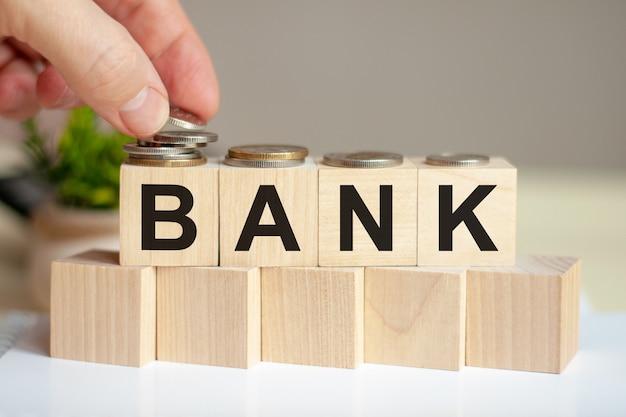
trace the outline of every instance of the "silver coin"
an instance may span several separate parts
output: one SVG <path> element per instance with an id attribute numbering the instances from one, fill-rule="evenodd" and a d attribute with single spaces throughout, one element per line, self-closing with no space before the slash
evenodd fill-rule
<path id="1" fill-rule="evenodd" d="M 196 131 L 200 131 L 206 129 L 206 121 L 204 121 L 197 116 L 182 109 L 177 107 L 170 107 L 170 114 L 167 120 L 168 124 L 182 128 L 187 130 Z"/>
<path id="2" fill-rule="evenodd" d="M 174 147 L 151 147 L 141 146 L 137 143 L 126 143 L 123 147 L 124 151 L 130 154 L 137 155 L 135 154 L 152 156 L 161 155 L 182 154 L 189 153 L 193 151 L 193 149 Z"/>
<path id="3" fill-rule="evenodd" d="M 183 144 L 198 143 L 205 143 L 216 142 L 218 139 L 218 135 L 210 132 L 197 132 L 175 131 L 163 131 L 154 135 L 153 139 L 155 142 Z"/>
<path id="4" fill-rule="evenodd" d="M 196 150 L 192 150 L 191 152 L 182 153 L 164 154 L 157 154 L 149 155 L 145 154 L 129 153 L 130 158 L 150 160 L 188 160 L 201 158 L 205 157 L 201 152 Z"/>
<path id="5" fill-rule="evenodd" d="M 205 147 L 208 145 L 205 143 L 188 143 L 160 142 L 153 139 L 138 139 L 137 144 L 141 147 L 153 147 L 157 148 L 161 147 L 166 148 L 183 148 L 187 149 Z"/>
<path id="6" fill-rule="evenodd" d="M 403 156 L 397 153 L 381 152 L 354 152 L 352 153 L 331 153 L 324 155 L 323 160 L 324 164 L 332 166 L 350 168 L 384 168 L 398 166 L 403 163 Z"/>
<path id="7" fill-rule="evenodd" d="M 299 159 L 289 159 L 267 160 L 259 160 L 247 159 L 233 158 L 226 156 L 224 160 L 224 163 L 231 166 L 251 168 L 284 168 L 300 166 L 305 162 L 305 158 Z"/>
<path id="8" fill-rule="evenodd" d="M 459 167 L 465 167 L 480 166 L 488 164 L 490 160 L 488 156 L 476 154 L 452 153 L 443 153 L 441 154 L 431 155 L 427 156 L 425 161 L 428 165 Z"/>

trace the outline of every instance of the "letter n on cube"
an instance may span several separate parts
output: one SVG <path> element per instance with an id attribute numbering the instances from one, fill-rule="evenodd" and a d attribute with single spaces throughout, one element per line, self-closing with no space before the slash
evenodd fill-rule
<path id="1" fill-rule="evenodd" d="M 323 266 L 416 265 L 416 204 L 417 194 L 415 165 L 406 159 L 400 166 L 384 168 L 353 168 L 337 167 L 326 165 L 320 160 L 318 162 L 319 172 L 319 264 Z"/>

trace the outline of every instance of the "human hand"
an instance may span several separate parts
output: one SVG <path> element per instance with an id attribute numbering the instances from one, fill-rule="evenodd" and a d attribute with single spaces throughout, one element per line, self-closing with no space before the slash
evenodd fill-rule
<path id="1" fill-rule="evenodd" d="M 140 138 L 151 136 L 165 124 L 169 111 L 169 102 L 199 116 L 203 120 L 212 119 L 219 105 L 219 92 L 216 78 L 208 53 L 177 0 L 0 0 L 0 116 L 21 120 L 33 115 L 41 108 L 70 108 L 86 104 L 123 133 Z"/>

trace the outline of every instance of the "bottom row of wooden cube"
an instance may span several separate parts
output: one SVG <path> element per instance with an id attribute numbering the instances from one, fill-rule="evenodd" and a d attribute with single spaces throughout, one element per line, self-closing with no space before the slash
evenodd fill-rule
<path id="1" fill-rule="evenodd" d="M 263 361 L 346 368 L 355 368 L 363 362 L 440 369 L 457 370 L 465 365 L 483 367 L 560 373 L 578 350 L 578 310 L 580 287 L 579 260 L 574 258 L 535 256 L 518 258 L 517 265 L 509 267 L 454 268 L 412 267 L 268 267 L 145 267 L 119 266 L 117 252 L 91 251 L 52 263 L 51 357 L 139 367 L 156 360 L 246 368 Z"/>

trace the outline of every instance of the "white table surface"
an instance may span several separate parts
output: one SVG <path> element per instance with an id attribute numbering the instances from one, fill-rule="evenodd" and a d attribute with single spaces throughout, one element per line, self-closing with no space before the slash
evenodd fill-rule
<path id="1" fill-rule="evenodd" d="M 248 370 L 159 362 L 154 362 L 142 368 L 135 368 L 52 359 L 48 355 L 49 321 L 45 315 L 14 313 L 27 327 L 15 346 L 0 359 L 0 416 L 117 416 L 378 416 L 398 416 L 411 415 L 442 416 L 626 416 L 626 313 L 594 313 L 584 307 L 581 316 L 580 350 L 561 375 L 466 367 L 458 372 L 366 364 L 355 370 L 261 363 Z"/>

